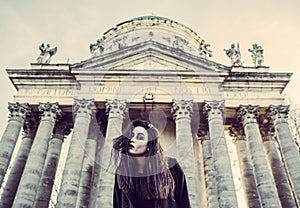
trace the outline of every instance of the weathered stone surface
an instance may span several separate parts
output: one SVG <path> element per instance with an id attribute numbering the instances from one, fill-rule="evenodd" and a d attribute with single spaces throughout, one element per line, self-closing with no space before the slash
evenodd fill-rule
<path id="1" fill-rule="evenodd" d="M 269 117 L 273 121 L 275 130 L 278 140 L 279 145 L 284 163 L 285 163 L 290 180 L 296 199 L 298 206 L 300 205 L 300 157 L 299 153 L 291 132 L 287 121 L 288 117 L 289 110 L 289 106 L 283 105 L 273 106 L 275 105 L 270 105 L 266 112 Z"/>
<path id="2" fill-rule="evenodd" d="M 88 136 L 88 132 L 91 119 L 94 115 L 96 111 L 96 107 L 93 99 L 74 99 L 74 106 L 73 110 L 75 117 L 73 135 L 72 133 L 71 141 L 65 166 L 63 173 L 61 185 L 60 190 L 58 195 L 56 207 L 58 208 L 63 207 L 68 207 L 70 204 L 74 207 L 76 204 L 77 199 L 81 173 L 82 166 L 84 155 L 86 141 Z"/>
<path id="3" fill-rule="evenodd" d="M 13 205 L 13 207 L 32 207 L 34 202 L 36 193 L 38 189 L 39 181 L 40 180 L 48 148 L 49 143 L 55 123 L 60 117 L 62 113 L 57 103 L 41 103 L 39 106 L 39 110 L 41 113 L 41 119 L 29 154 L 16 195 Z"/>
<path id="4" fill-rule="evenodd" d="M 15 146 L 18 137 L 23 124 L 26 117 L 30 112 L 30 109 L 27 103 L 23 104 L 21 104 L 17 102 L 18 103 L 9 103 L 8 106 L 9 111 L 10 111 L 8 123 L 0 141 L 0 188 L 2 184 L 2 183 L 12 156 Z"/>
<path id="5" fill-rule="evenodd" d="M 264 148 L 257 121 L 257 117 L 259 108 L 259 106 L 245 105 L 240 105 L 240 108 L 238 110 L 238 117 L 243 125 L 245 134 L 253 165 L 255 176 L 256 184 L 260 198 L 260 202 L 262 207 L 281 207 L 281 203 L 280 203 L 274 180 L 269 170 Z"/>
<path id="6" fill-rule="evenodd" d="M 206 115 L 209 128 L 209 136 L 211 143 L 211 149 L 215 172 L 215 176 L 217 187 L 218 193 L 219 207 L 238 207 L 233 178 L 230 161 L 224 131 L 223 119 L 224 111 L 224 101 L 206 101 L 204 107 L 204 111 Z"/>

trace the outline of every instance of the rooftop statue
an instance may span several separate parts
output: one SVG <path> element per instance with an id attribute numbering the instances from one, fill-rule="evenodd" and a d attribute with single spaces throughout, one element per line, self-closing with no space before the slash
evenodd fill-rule
<path id="1" fill-rule="evenodd" d="M 39 47 L 39 48 L 41 52 L 38 58 L 37 59 L 37 63 L 42 64 L 49 64 L 51 60 L 51 57 L 56 54 L 57 50 L 57 47 L 52 48 L 51 50 L 50 45 L 50 44 L 45 45 L 43 42 Z"/>
<path id="2" fill-rule="evenodd" d="M 235 49 L 235 44 L 231 44 L 231 48 L 229 49 L 224 49 L 224 52 L 225 50 L 227 56 L 231 59 L 231 65 L 234 66 L 242 66 L 241 55 L 239 47 L 239 43 L 237 43 L 237 47 Z"/>
<path id="3" fill-rule="evenodd" d="M 255 43 L 255 44 L 252 45 L 252 49 L 248 49 L 248 51 L 252 53 L 251 57 L 252 57 L 253 62 L 255 66 L 262 66 L 264 60 L 263 51 L 264 51 L 263 48 Z"/>
<path id="4" fill-rule="evenodd" d="M 104 42 L 103 38 L 99 39 L 98 39 L 96 43 L 94 43 L 90 44 L 90 52 L 92 56 L 92 57 L 97 56 L 102 54 L 104 50 L 104 45 L 103 47 Z"/>
<path id="5" fill-rule="evenodd" d="M 208 48 L 208 47 L 212 46 L 210 44 L 206 44 L 205 41 L 206 40 L 201 40 L 199 47 L 200 55 L 200 56 L 205 58 L 210 57 L 212 57 L 212 50 Z"/>

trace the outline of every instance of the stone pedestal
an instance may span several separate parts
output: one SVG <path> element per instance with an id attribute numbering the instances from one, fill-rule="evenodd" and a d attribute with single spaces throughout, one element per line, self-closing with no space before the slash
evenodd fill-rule
<path id="1" fill-rule="evenodd" d="M 49 143 L 56 120 L 60 117 L 61 113 L 57 103 L 41 103 L 39 106 L 39 110 L 41 113 L 41 118 L 32 146 L 20 183 L 18 189 L 15 200 L 14 199 L 13 207 L 32 207 L 35 199 L 36 193 L 38 189 L 39 181 L 41 177 L 48 148 Z"/>
<path id="2" fill-rule="evenodd" d="M 215 175 L 217 184 L 219 204 L 219 207 L 238 207 L 233 178 L 231 167 L 230 158 L 228 152 L 224 131 L 223 121 L 224 107 L 224 101 L 206 101 L 204 108 L 204 113 L 206 114 L 209 128 L 209 135 L 211 143 L 211 147 L 212 155 L 214 162 Z"/>
<path id="3" fill-rule="evenodd" d="M 67 207 L 75 207 L 77 199 L 80 181 L 82 166 L 84 156 L 86 141 L 88 136 L 88 132 L 91 119 L 94 115 L 96 111 L 96 107 L 93 99 L 85 100 L 87 99 L 75 99 L 74 104 L 73 111 L 75 119 L 74 124 L 74 129 L 72 135 L 68 154 L 63 172 L 61 185 L 57 200 L 56 208 Z"/>
<path id="4" fill-rule="evenodd" d="M 243 125 L 245 134 L 253 165 L 254 170 L 257 189 L 260 197 L 261 207 L 281 207 L 274 180 L 269 170 L 265 152 L 263 146 L 262 140 L 258 126 L 257 120 L 258 112 L 259 107 L 250 105 L 240 105 L 238 112 L 238 117 L 242 124 Z"/>
<path id="5" fill-rule="evenodd" d="M 1 186 L 5 175 L 13 153 L 17 139 L 18 139 L 20 131 L 22 127 L 27 114 L 30 112 L 30 108 L 29 108 L 28 104 L 13 103 L 9 103 L 8 106 L 9 111 L 10 111 L 8 123 L 0 141 L 0 186 Z"/>

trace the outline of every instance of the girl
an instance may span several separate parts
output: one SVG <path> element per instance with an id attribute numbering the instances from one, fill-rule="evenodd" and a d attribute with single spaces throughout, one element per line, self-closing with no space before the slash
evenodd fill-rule
<path id="1" fill-rule="evenodd" d="M 181 168 L 175 159 L 166 157 L 159 142 L 159 132 L 153 125 L 146 121 L 137 120 L 132 122 L 124 133 L 124 134 L 114 139 L 112 155 L 115 163 L 116 170 L 114 190 L 113 207 L 116 208 L 190 208 L 186 180 Z"/>

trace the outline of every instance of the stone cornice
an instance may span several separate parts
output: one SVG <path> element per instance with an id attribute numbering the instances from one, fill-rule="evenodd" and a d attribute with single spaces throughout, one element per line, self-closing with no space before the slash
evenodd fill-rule
<path id="1" fill-rule="evenodd" d="M 6 69 L 7 72 L 10 79 L 17 90 L 21 88 L 32 88 L 32 86 L 37 87 L 45 88 L 50 87 L 48 88 L 54 87 L 58 88 L 71 87 L 71 88 L 77 85 L 76 78 L 70 72 L 70 64 L 31 64 L 31 68 L 25 69 Z"/>
<path id="2" fill-rule="evenodd" d="M 113 68 L 110 66 L 114 66 L 115 62 L 134 56 L 143 56 L 143 54 L 151 52 L 151 55 L 155 55 L 167 57 L 172 60 L 176 62 L 182 63 L 188 67 L 196 71 L 197 67 L 198 68 L 214 71 L 221 71 L 228 72 L 229 68 L 221 64 L 199 57 L 165 45 L 157 42 L 151 41 L 140 43 L 135 45 L 120 49 L 121 50 L 116 51 L 86 60 L 72 65 L 71 68 L 72 71 L 78 71 L 87 70 L 93 68 Z"/>

